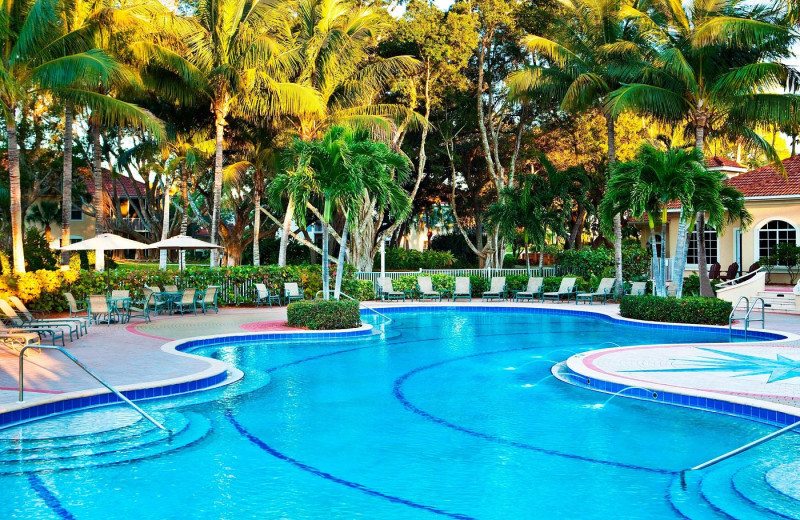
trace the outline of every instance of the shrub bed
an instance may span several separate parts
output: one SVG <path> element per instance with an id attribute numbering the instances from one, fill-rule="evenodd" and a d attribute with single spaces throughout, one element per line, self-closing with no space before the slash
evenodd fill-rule
<path id="1" fill-rule="evenodd" d="M 620 303 L 620 313 L 623 317 L 649 321 L 698 324 L 721 325 L 727 324 L 732 307 L 731 303 L 720 299 L 699 297 L 673 298 L 666 298 L 649 295 L 643 296 L 624 296 Z"/>
<path id="2" fill-rule="evenodd" d="M 348 300 L 306 300 L 292 303 L 287 308 L 288 325 L 296 327 L 305 327 L 312 330 L 333 330 L 355 328 L 361 326 L 361 320 L 359 308 L 359 302 Z"/>

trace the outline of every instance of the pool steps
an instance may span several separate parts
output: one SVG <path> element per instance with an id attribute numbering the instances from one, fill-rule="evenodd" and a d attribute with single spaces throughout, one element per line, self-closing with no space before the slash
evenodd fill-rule
<path id="1" fill-rule="evenodd" d="M 117 464 L 153 457 L 176 451 L 200 441 L 211 431 L 211 422 L 201 414 L 173 412 L 163 418 L 167 426 L 174 433 L 168 434 L 143 420 L 111 430 L 85 435 L 83 439 L 73 436 L 60 439 L 55 435 L 50 438 L 16 440 L 7 438 L 0 440 L 0 475 L 17 474 L 27 472 L 56 471 Z"/>
<path id="2" fill-rule="evenodd" d="M 800 520 L 800 502 L 777 489 L 770 484 L 767 478 L 767 472 L 774 469 L 763 463 L 758 463 L 739 469 L 732 477 L 733 488 L 742 498 L 766 510 L 773 511 L 788 519 Z M 756 489 L 760 493 L 753 493 Z"/>

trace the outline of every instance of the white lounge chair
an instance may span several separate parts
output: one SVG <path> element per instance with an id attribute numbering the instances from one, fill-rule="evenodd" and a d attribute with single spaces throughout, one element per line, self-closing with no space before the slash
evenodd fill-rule
<path id="1" fill-rule="evenodd" d="M 526 289 L 522 291 L 517 291 L 515 298 L 517 302 L 526 299 L 532 302 L 534 298 L 540 298 L 543 291 L 543 277 L 530 277 Z"/>
<path id="2" fill-rule="evenodd" d="M 432 278 L 428 276 L 420 276 L 417 280 L 417 286 L 420 293 L 423 301 L 427 299 L 435 299 L 441 302 L 442 292 L 434 289 L 432 283 Z"/>
<path id="3" fill-rule="evenodd" d="M 483 292 L 482 297 L 483 301 L 494 299 L 503 300 L 505 297 L 505 285 L 506 277 L 491 277 L 490 287 L 488 291 Z"/>
<path id="4" fill-rule="evenodd" d="M 558 290 L 553 292 L 544 292 L 542 295 L 541 301 L 550 300 L 560 301 L 565 298 L 567 302 L 575 295 L 575 284 L 577 279 L 573 277 L 568 278 L 563 278 Z"/>
<path id="5" fill-rule="evenodd" d="M 406 297 L 405 292 L 400 291 L 396 291 L 393 287 L 392 280 L 387 277 L 382 277 L 378 279 L 378 283 L 380 294 L 380 300 L 401 300 L 405 301 Z"/>
<path id="6" fill-rule="evenodd" d="M 453 293 L 453 302 L 460 298 L 465 299 L 471 302 L 471 283 L 469 277 L 457 277 L 455 281 Z"/>
<path id="7" fill-rule="evenodd" d="M 603 278 L 598 285 L 598 286 L 594 291 L 585 293 L 578 293 L 576 296 L 576 306 L 579 301 L 588 301 L 591 305 L 595 298 L 601 299 L 604 303 L 612 296 L 615 283 L 615 278 Z"/>

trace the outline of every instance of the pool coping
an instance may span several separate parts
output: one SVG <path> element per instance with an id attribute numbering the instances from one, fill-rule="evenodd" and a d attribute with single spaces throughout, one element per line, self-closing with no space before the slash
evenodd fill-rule
<path id="1" fill-rule="evenodd" d="M 207 357 L 195 355 L 184 351 L 203 346 L 240 342 L 244 339 L 252 342 L 285 338 L 300 339 L 330 339 L 338 337 L 366 336 L 373 334 L 373 326 L 365 324 L 358 328 L 337 330 L 313 331 L 304 329 L 263 332 L 241 332 L 199 336 L 169 341 L 160 347 L 163 352 L 173 355 L 200 358 L 210 364 L 204 371 L 164 380 L 135 383 L 116 387 L 128 398 L 135 401 L 157 399 L 212 389 L 238 381 L 245 375 L 241 370 L 227 363 Z M 700 331 L 727 331 L 727 327 L 719 326 L 650 322 L 626 318 L 601 311 L 602 307 L 569 309 L 553 306 L 538 306 L 508 302 L 458 304 L 449 302 L 437 305 L 414 303 L 395 306 L 387 302 L 378 302 L 361 309 L 362 314 L 369 314 L 373 307 L 388 315 L 426 310 L 430 312 L 444 312 L 452 310 L 471 312 L 520 312 L 528 314 L 580 315 L 647 328 L 695 330 Z M 0 430 L 39 419 L 76 411 L 120 403 L 119 398 L 102 387 L 60 394 L 39 394 L 22 403 L 18 402 L 0 407 Z M 773 344 L 799 340 L 800 336 L 786 332 L 760 329 L 749 333 Z M 734 335 L 743 335 L 742 329 L 734 329 Z M 763 404 L 774 404 L 767 401 L 757 401 Z"/>

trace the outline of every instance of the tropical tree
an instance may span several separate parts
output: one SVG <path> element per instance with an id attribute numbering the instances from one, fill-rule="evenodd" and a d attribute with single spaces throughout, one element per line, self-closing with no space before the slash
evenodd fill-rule
<path id="1" fill-rule="evenodd" d="M 624 77 L 622 63 L 640 60 L 639 48 L 634 42 L 638 35 L 631 25 L 620 21 L 619 12 L 623 2 L 619 0 L 561 0 L 561 12 L 555 21 L 552 38 L 535 35 L 524 36 L 522 43 L 530 51 L 546 60 L 546 62 L 527 67 L 512 74 L 509 79 L 512 94 L 518 96 L 549 95 L 560 99 L 560 109 L 569 112 L 581 112 L 604 106 L 610 93 L 619 87 Z M 617 215 L 613 221 L 616 288 L 619 293 L 623 286 L 621 217 Z M 606 135 L 609 169 L 616 162 L 616 113 L 607 108 L 602 111 L 606 121 Z"/>
<path id="2" fill-rule="evenodd" d="M 307 141 L 295 138 L 290 149 L 294 170 L 277 175 L 269 188 L 273 203 L 279 204 L 282 193 L 287 193 L 297 202 L 294 217 L 299 224 L 305 225 L 305 204 L 318 199 L 323 203 L 322 222 L 322 287 L 324 299 L 329 299 L 329 230 L 336 207 L 345 214 L 345 219 L 340 250 L 340 260 L 337 267 L 337 297 L 339 292 L 344 264 L 347 231 L 350 226 L 352 212 L 362 204 L 364 197 L 369 196 L 376 199 L 381 206 L 388 206 L 393 214 L 399 217 L 405 217 L 410 209 L 410 200 L 400 184 L 408 175 L 408 162 L 405 157 L 393 151 L 385 144 L 371 141 L 367 132 L 333 126 L 321 140 Z"/>
<path id="3" fill-rule="evenodd" d="M 30 207 L 25 217 L 27 221 L 34 223 L 40 226 L 44 229 L 46 239 L 49 244 L 51 240 L 51 226 L 54 222 L 58 222 L 59 215 L 61 212 L 61 207 L 58 202 L 49 200 L 43 200 Z"/>
<path id="4" fill-rule="evenodd" d="M 695 191 L 695 181 L 706 173 L 701 151 L 694 149 L 673 148 L 663 151 L 650 144 L 644 143 L 633 161 L 615 163 L 612 169 L 606 194 L 598 209 L 604 226 L 608 228 L 612 226 L 614 216 L 629 211 L 632 217 L 636 219 L 647 218 L 650 231 L 654 285 L 654 294 L 667 297 L 666 280 L 666 230 L 668 205 L 672 202 L 678 202 L 690 208 Z M 661 243 L 661 254 L 659 257 L 656 239 L 656 226 L 660 227 Z"/>
<path id="5" fill-rule="evenodd" d="M 101 50 L 91 49 L 78 37 L 68 38 L 60 19 L 56 4 L 51 0 L 28 0 L 21 2 L 4 1 L 0 18 L 0 29 L 6 41 L 0 56 L 0 108 L 6 125 L 10 191 L 12 246 L 15 273 L 22 273 L 25 269 L 22 244 L 22 228 L 19 151 L 16 118 L 20 104 L 32 93 L 49 93 L 66 101 L 82 105 L 97 113 L 100 121 L 108 121 L 110 114 L 116 115 L 115 120 L 127 124 L 137 124 L 155 132 L 159 131 L 159 124 L 151 119 L 142 117 L 142 111 L 133 106 L 119 107 L 115 110 L 103 110 L 113 103 L 112 98 L 98 94 L 86 86 L 112 83 L 120 78 L 121 70 L 113 58 Z M 71 211 L 71 205 L 62 204 L 62 211 Z"/>
<path id="6" fill-rule="evenodd" d="M 613 117 L 627 110 L 647 114 L 664 123 L 685 125 L 686 132 L 694 137 L 694 146 L 702 152 L 708 134 L 723 133 L 730 139 L 740 140 L 745 146 L 762 150 L 773 163 L 781 163 L 772 145 L 756 132 L 768 125 L 790 126 L 797 119 L 798 95 L 780 93 L 791 71 L 780 60 L 790 55 L 791 29 L 783 24 L 778 11 L 760 4 L 736 0 L 719 3 L 695 0 L 690 2 L 654 2 L 641 9 L 626 4 L 619 15 L 634 23 L 648 44 L 648 61 L 638 64 L 637 81 L 624 84 L 609 96 L 607 108 Z M 691 221 L 699 216 L 688 214 L 688 206 L 681 209 L 673 275 L 681 293 L 686 260 L 687 231 Z M 700 278 L 708 277 L 701 269 Z"/>

